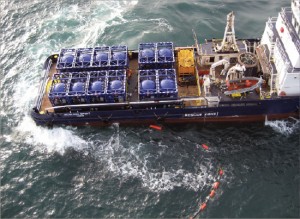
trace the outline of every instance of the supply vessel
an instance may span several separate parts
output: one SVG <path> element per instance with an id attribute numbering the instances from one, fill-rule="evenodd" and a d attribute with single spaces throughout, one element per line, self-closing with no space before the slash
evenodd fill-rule
<path id="1" fill-rule="evenodd" d="M 114 123 L 127 124 L 134 124 L 210 122 L 257 121 L 287 118 L 291 116 L 299 118 L 300 82 L 300 0 L 291 0 L 291 7 L 282 8 L 277 17 L 268 18 L 262 38 L 253 39 L 240 39 L 235 36 L 234 22 L 235 16 L 233 12 L 228 14 L 223 38 L 207 40 L 199 45 L 195 30 L 193 33 L 195 44 L 191 46 L 179 47 L 170 42 L 145 42 L 137 45 L 137 49 L 131 50 L 126 45 L 98 46 L 90 48 L 65 48 L 47 58 L 44 65 L 44 74 L 41 81 L 40 88 L 31 115 L 35 122 L 40 125 L 106 125 Z"/>

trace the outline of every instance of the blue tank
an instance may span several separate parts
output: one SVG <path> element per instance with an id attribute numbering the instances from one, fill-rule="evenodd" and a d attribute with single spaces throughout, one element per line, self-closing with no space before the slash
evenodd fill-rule
<path id="1" fill-rule="evenodd" d="M 72 63 L 74 59 L 74 55 L 73 54 L 69 54 L 67 53 L 63 55 L 61 59 L 61 62 L 68 63 Z"/>
<path id="2" fill-rule="evenodd" d="M 147 90 L 151 90 L 149 89 L 154 90 L 155 88 L 155 82 L 151 80 L 146 80 L 142 81 L 142 89 Z"/>
<path id="3" fill-rule="evenodd" d="M 126 54 L 123 52 L 114 52 L 112 56 L 113 59 L 116 60 L 125 60 L 126 58 Z"/>
<path id="4" fill-rule="evenodd" d="M 143 49 L 141 53 L 141 56 L 144 58 L 150 57 L 154 57 L 154 51 L 151 49 Z"/>
<path id="5" fill-rule="evenodd" d="M 82 82 L 77 82 L 73 84 L 72 89 L 73 92 L 84 92 L 84 83 Z"/>
<path id="6" fill-rule="evenodd" d="M 90 62 L 91 60 L 91 54 L 87 54 L 83 53 L 84 54 L 80 54 L 79 58 L 79 62 Z"/>
<path id="7" fill-rule="evenodd" d="M 98 61 L 108 61 L 108 53 L 102 52 L 98 52 L 96 55 L 95 60 Z"/>
<path id="8" fill-rule="evenodd" d="M 53 93 L 62 93 L 66 92 L 66 87 L 64 83 L 57 83 L 59 84 L 55 84 L 52 90 Z"/>
<path id="9" fill-rule="evenodd" d="M 113 80 L 115 81 L 111 81 L 110 84 L 110 89 L 115 90 L 121 89 L 123 84 L 122 85 L 122 81 L 118 80 Z"/>
<path id="10" fill-rule="evenodd" d="M 54 106 L 55 106 L 67 104 L 68 100 L 66 97 L 67 93 L 66 94 L 66 89 L 67 87 L 65 83 L 56 83 L 56 85 L 54 79 L 53 82 L 52 88 L 48 95 L 50 101 L 53 107 Z"/>
<path id="11" fill-rule="evenodd" d="M 138 58 L 139 68 L 140 70 L 147 69 L 151 69 L 156 68 L 156 59 L 155 61 L 156 53 L 156 43 L 140 43 L 139 46 L 138 51 L 139 49 Z"/>
<path id="12" fill-rule="evenodd" d="M 160 87 L 163 89 L 175 89 L 176 85 L 175 87 L 175 81 L 171 79 L 163 79 L 160 83 Z"/>
<path id="13" fill-rule="evenodd" d="M 96 81 L 92 83 L 90 90 L 93 91 L 102 91 L 102 82 L 100 81 Z"/>
<path id="14" fill-rule="evenodd" d="M 172 50 L 167 48 L 161 48 L 163 49 L 159 49 L 158 53 L 160 57 L 172 57 Z"/>

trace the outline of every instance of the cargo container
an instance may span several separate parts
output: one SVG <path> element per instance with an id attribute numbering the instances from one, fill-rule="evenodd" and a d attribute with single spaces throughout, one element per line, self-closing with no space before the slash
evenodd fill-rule
<path id="1" fill-rule="evenodd" d="M 107 91 L 105 99 L 107 100 L 105 101 L 111 103 L 118 102 L 124 102 L 126 99 L 126 71 L 124 70 L 109 70 L 107 76 L 107 82 L 108 80 L 107 87 Z"/>
<path id="2" fill-rule="evenodd" d="M 161 99 L 177 99 L 178 97 L 178 91 L 176 77 L 176 73 L 175 69 L 158 69 L 157 71 L 158 83 L 159 81 L 158 98 Z"/>
<path id="3" fill-rule="evenodd" d="M 157 70 L 153 70 L 139 70 L 138 81 L 139 82 L 138 87 L 139 99 L 142 100 L 153 100 L 157 98 L 158 91 L 158 89 Z"/>
<path id="4" fill-rule="evenodd" d="M 87 103 L 86 93 L 88 80 L 88 74 L 85 72 L 72 72 L 71 74 L 70 72 L 70 77 L 69 84 L 67 92 L 68 100 L 70 104 L 82 104 Z"/>
<path id="5" fill-rule="evenodd" d="M 74 66 L 74 68 L 78 68 L 84 70 L 89 70 L 91 66 L 91 64 L 93 53 L 93 48 L 80 48 L 76 50 L 76 56 Z"/>
<path id="6" fill-rule="evenodd" d="M 69 104 L 68 94 L 70 75 L 70 73 L 66 72 L 64 73 L 58 73 L 54 74 L 52 78 L 50 83 L 51 85 L 50 90 L 48 94 L 49 99 L 52 105 L 52 106 L 56 106 Z"/>
<path id="7" fill-rule="evenodd" d="M 56 68 L 58 72 L 64 72 L 70 70 L 72 70 L 74 61 L 75 59 L 76 53 L 76 49 L 61 49 L 58 59 Z"/>
<path id="8" fill-rule="evenodd" d="M 89 76 L 87 88 L 87 92 L 86 96 L 89 103 L 100 103 L 105 102 L 105 100 L 107 89 L 107 71 L 103 70 L 104 71 L 99 71 L 91 72 L 90 71 Z"/>

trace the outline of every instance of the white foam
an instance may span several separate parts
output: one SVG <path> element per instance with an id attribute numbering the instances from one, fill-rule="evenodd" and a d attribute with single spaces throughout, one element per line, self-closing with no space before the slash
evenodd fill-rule
<path id="1" fill-rule="evenodd" d="M 55 127 L 51 129 L 45 127 L 37 126 L 32 119 L 28 116 L 26 116 L 17 128 L 17 132 L 18 136 L 16 140 L 19 141 L 24 141 L 25 143 L 33 145 L 37 149 L 42 152 L 52 153 L 57 152 L 63 155 L 67 149 L 70 148 L 74 149 L 78 151 L 81 151 L 88 148 L 89 143 L 82 138 L 76 135 L 75 132 L 76 128 L 71 127 L 67 129 L 60 127 Z"/>
<path id="2" fill-rule="evenodd" d="M 119 24 L 124 22 L 123 14 L 130 9 L 136 5 L 139 1 L 91 1 L 89 6 L 87 3 L 87 7 L 83 6 L 74 5 L 69 8 L 63 8 L 56 14 L 50 17 L 48 22 L 57 21 L 57 20 L 62 21 L 74 19 L 81 24 L 76 28 L 70 27 L 65 27 L 63 31 L 69 31 L 73 33 L 77 36 L 78 40 L 72 43 L 77 47 L 83 47 L 94 46 L 99 44 L 98 39 L 104 32 L 107 27 Z"/>
<path id="3" fill-rule="evenodd" d="M 300 120 L 291 117 L 289 120 L 278 120 L 270 121 L 266 119 L 265 121 L 265 125 L 270 127 L 275 131 L 284 135 L 289 135 L 293 133 L 293 132 L 299 128 Z"/>
<path id="4" fill-rule="evenodd" d="M 153 33 L 170 32 L 174 29 L 167 19 L 163 18 L 155 18 L 149 19 L 139 18 L 137 19 L 125 20 L 122 22 L 127 23 L 138 23 L 140 22 L 145 23 L 149 23 L 153 25 L 153 28 L 149 29 L 149 25 L 146 26 L 147 29 L 143 31 L 146 33 Z"/>
<path id="5" fill-rule="evenodd" d="M 119 133 L 118 127 L 113 127 L 116 132 L 105 141 L 93 142 L 94 152 L 92 152 L 96 158 L 104 162 L 106 170 L 107 171 L 122 179 L 131 178 L 138 178 L 141 182 L 142 186 L 154 192 L 164 192 L 169 191 L 177 187 L 182 187 L 196 191 L 213 182 L 215 171 L 211 172 L 211 161 L 203 161 L 203 163 L 196 165 L 199 166 L 199 171 L 191 172 L 181 167 L 180 160 L 176 168 L 166 162 L 159 163 L 159 165 L 155 167 L 156 160 L 170 152 L 167 149 L 159 146 L 159 150 L 153 154 L 150 152 L 145 155 L 143 150 L 148 146 L 145 143 L 141 143 L 124 146 L 122 142 L 126 143 L 123 139 L 122 133 Z"/>
<path id="6" fill-rule="evenodd" d="M 0 137 L 4 137 L 2 138 L 7 142 L 12 142 L 12 138 L 11 135 L 4 135 L 0 136 Z"/>

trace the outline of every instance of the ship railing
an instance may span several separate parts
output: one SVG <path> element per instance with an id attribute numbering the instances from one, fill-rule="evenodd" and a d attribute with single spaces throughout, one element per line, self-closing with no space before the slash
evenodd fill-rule
<path id="1" fill-rule="evenodd" d="M 192 101 L 199 100 L 206 101 L 207 99 L 203 97 L 193 97 L 189 98 L 183 98 L 176 100 L 167 100 L 151 101 L 147 101 L 131 102 L 113 103 L 100 103 L 86 104 L 66 105 L 49 107 L 44 110 L 48 110 L 54 109 L 52 110 L 59 109 L 63 109 L 68 108 L 66 109 L 79 108 L 86 108 L 112 106 L 132 106 L 136 105 L 153 104 L 172 104 L 176 103 L 179 104 L 184 102 L 185 101 Z"/>
<path id="2" fill-rule="evenodd" d="M 291 14 L 292 14 L 292 9 L 288 7 L 289 8 L 282 8 L 281 15 L 281 16 L 284 21 L 291 36 L 292 40 L 295 44 L 297 50 L 300 55 L 300 39 L 295 30 L 295 29 L 292 24 L 290 19 L 288 19 L 288 13 Z"/>
<path id="3" fill-rule="evenodd" d="M 280 54 L 286 66 L 288 72 L 291 72 L 293 68 L 289 59 L 284 49 L 280 40 L 278 38 L 276 41 L 276 47 L 277 47 Z"/>
<path id="4" fill-rule="evenodd" d="M 181 103 L 183 102 L 182 98 L 181 100 L 170 100 L 152 101 L 147 101 L 131 102 L 113 103 L 101 103 L 85 104 L 67 105 L 59 106 L 55 106 L 44 109 L 47 110 L 54 109 L 58 109 L 71 108 L 69 109 L 76 108 L 82 108 L 95 107 L 112 106 L 116 106 L 137 105 L 150 104 L 167 103 L 165 104 L 172 103 Z"/>
<path id="5" fill-rule="evenodd" d="M 269 29 L 269 31 L 267 30 L 268 35 L 271 42 L 274 42 L 276 37 L 275 36 L 274 29 L 275 31 L 275 26 L 277 18 L 278 17 L 269 17 L 268 22 L 267 20 L 267 25 Z"/>
<path id="6" fill-rule="evenodd" d="M 35 108 L 38 110 L 40 110 L 42 104 L 42 100 L 45 92 L 46 90 L 46 84 L 49 78 L 48 76 L 49 74 L 50 69 L 52 64 L 52 60 L 50 59 L 46 68 L 44 72 L 44 75 L 42 79 L 42 83 L 40 83 L 40 85 L 38 93 L 39 94 L 37 98 L 36 97 Z"/>

